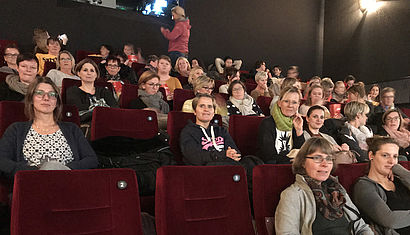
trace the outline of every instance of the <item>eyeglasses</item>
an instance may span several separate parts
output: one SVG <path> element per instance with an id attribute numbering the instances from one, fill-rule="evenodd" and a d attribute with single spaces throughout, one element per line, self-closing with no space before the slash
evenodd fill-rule
<path id="1" fill-rule="evenodd" d="M 45 95 L 47 94 L 50 99 L 57 99 L 58 93 L 54 91 L 46 92 L 42 90 L 36 90 L 35 92 L 34 90 L 34 95 L 42 99 L 44 99 Z"/>
<path id="2" fill-rule="evenodd" d="M 239 91 L 243 91 L 244 90 L 242 86 L 241 87 L 235 88 L 234 88 L 231 90 L 235 92 Z"/>
<path id="3" fill-rule="evenodd" d="M 73 59 L 69 58 L 60 58 L 60 61 L 71 61 Z"/>
<path id="4" fill-rule="evenodd" d="M 395 97 L 393 96 L 384 96 L 381 98 L 388 99 L 393 99 Z"/>
<path id="5" fill-rule="evenodd" d="M 211 87 L 205 86 L 202 88 L 208 91 L 213 91 L 214 89 L 214 87 Z"/>
<path id="6" fill-rule="evenodd" d="M 158 89 L 161 85 L 162 84 L 156 83 L 147 83 L 145 84 L 152 87 L 157 87 Z"/>
<path id="7" fill-rule="evenodd" d="M 107 67 L 112 68 L 114 69 L 119 67 L 119 65 L 108 64 Z"/>
<path id="8" fill-rule="evenodd" d="M 292 101 L 286 100 L 282 100 L 281 102 L 287 105 L 297 105 L 300 103 L 297 101 Z"/>
<path id="9" fill-rule="evenodd" d="M 16 57 L 20 54 L 14 54 L 6 53 L 5 56 L 8 57 Z"/>
<path id="10" fill-rule="evenodd" d="M 327 163 L 334 163 L 332 162 L 336 159 L 332 156 L 328 155 L 326 157 L 320 156 L 312 156 L 310 157 L 306 156 L 305 158 L 311 159 L 316 163 L 322 163 L 324 159 Z"/>
<path id="11" fill-rule="evenodd" d="M 388 117 L 387 116 L 386 121 L 394 121 L 392 120 L 396 121 L 400 119 L 400 117 L 398 116 L 394 117 L 391 117 L 393 118 Z"/>

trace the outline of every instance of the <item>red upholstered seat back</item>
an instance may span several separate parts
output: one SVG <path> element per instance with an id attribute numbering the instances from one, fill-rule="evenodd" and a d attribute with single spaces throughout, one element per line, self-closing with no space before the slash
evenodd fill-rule
<path id="1" fill-rule="evenodd" d="M 110 136 L 121 136 L 139 139 L 150 139 L 157 135 L 158 131 L 158 126 L 156 112 L 148 110 L 124 109 L 101 107 L 96 107 L 93 112 L 91 126 L 91 141 Z"/>
<path id="2" fill-rule="evenodd" d="M 54 62 L 49 61 L 45 61 L 44 67 L 43 76 L 46 76 L 48 72 L 52 69 L 56 69 L 56 63 Z"/>
<path id="3" fill-rule="evenodd" d="M 134 63 L 136 62 L 132 63 L 132 66 L 131 64 L 133 71 L 134 69 L 135 74 L 137 74 L 142 70 L 143 70 L 146 65 L 147 64 L 138 63 Z"/>
<path id="4" fill-rule="evenodd" d="M 207 235 L 213 234 L 236 235 L 250 235 L 254 234 L 252 225 L 248 194 L 248 190 L 244 168 L 240 166 L 174 166 L 170 167 L 162 167 L 157 171 L 156 200 L 156 207 L 155 212 L 157 235 L 174 234 L 184 234 Z M 239 181 L 234 181 L 238 176 L 240 177 Z"/>
<path id="5" fill-rule="evenodd" d="M 173 110 L 176 111 L 182 111 L 182 109 L 183 105 L 186 100 L 194 98 L 195 96 L 194 92 L 192 90 L 180 89 L 175 89 L 174 91 Z"/>
<path id="6" fill-rule="evenodd" d="M 76 53 L 76 61 L 77 63 L 84 59 L 88 57 L 88 55 L 94 54 L 98 54 L 100 53 L 92 52 L 93 51 L 78 50 Z"/>
<path id="7" fill-rule="evenodd" d="M 405 168 L 409 170 L 410 170 L 410 161 L 400 161 L 399 163 Z"/>
<path id="8" fill-rule="evenodd" d="M 80 126 L 80 118 L 78 110 L 76 106 L 72 105 L 63 105 L 62 117 L 62 121 L 67 122 L 72 122 Z"/>
<path id="9" fill-rule="evenodd" d="M 159 92 L 161 92 L 163 96 L 163 100 L 167 102 L 168 102 L 167 99 L 165 88 L 161 87 L 159 88 Z"/>
<path id="10" fill-rule="evenodd" d="M 1 101 L 0 104 L 0 138 L 2 137 L 5 131 L 8 127 L 10 125 L 15 122 L 19 122 L 28 121 L 28 118 L 25 116 L 24 111 L 24 104 L 23 102 L 11 101 Z"/>
<path id="11" fill-rule="evenodd" d="M 273 165 L 267 164 L 265 165 L 260 165 L 256 166 L 253 170 L 253 203 L 255 219 L 257 230 L 259 235 L 267 235 L 268 233 L 265 223 L 265 217 L 274 217 L 275 211 L 280 199 L 281 192 L 289 186 L 295 181 L 295 177 L 292 172 L 291 166 L 290 164 L 282 165 Z"/>
<path id="12" fill-rule="evenodd" d="M 4 81 L 5 81 L 7 76 L 11 74 L 0 72 L 0 83 Z"/>
<path id="13" fill-rule="evenodd" d="M 167 127 L 167 131 L 169 135 L 169 142 L 170 148 L 174 155 L 174 159 L 178 162 L 177 163 L 181 164 L 183 163 L 182 158 L 183 157 L 180 148 L 179 144 L 180 134 L 182 130 L 186 125 L 188 122 L 188 120 L 195 122 L 196 119 L 194 114 L 192 113 L 187 113 L 179 111 L 172 111 L 168 113 Z M 215 115 L 213 120 L 212 122 L 222 126 L 222 117 L 219 115 Z"/>
<path id="14" fill-rule="evenodd" d="M 135 172 L 129 169 L 100 169 L 94 170 L 50 171 L 19 171 L 15 177 L 12 206 L 11 235 L 30 234 L 100 234 L 143 235 L 142 231 L 137 181 Z M 120 190 L 119 185 L 124 185 L 123 181 L 127 184 L 126 188 Z"/>
<path id="15" fill-rule="evenodd" d="M 339 164 L 336 170 L 332 175 L 337 176 L 338 176 L 339 181 L 349 194 L 350 196 L 354 185 L 358 178 L 365 175 L 366 174 L 366 170 L 368 167 L 368 163 L 358 163 L 354 164 Z"/>
<path id="16" fill-rule="evenodd" d="M 248 82 L 245 83 L 246 91 L 249 95 L 253 89 L 254 90 L 257 86 L 257 84 Z"/>
<path id="17" fill-rule="evenodd" d="M 121 108 L 129 108 L 130 102 L 133 100 L 138 98 L 138 87 L 137 85 L 129 84 L 123 84 L 122 89 L 121 96 L 120 94 L 119 104 Z"/>
<path id="18" fill-rule="evenodd" d="M 219 87 L 227 83 L 225 82 L 227 81 L 218 80 L 214 80 L 215 85 L 214 90 L 214 92 L 219 92 Z"/>
<path id="19" fill-rule="evenodd" d="M 269 107 L 271 102 L 272 102 L 272 97 L 259 96 L 256 101 L 258 105 L 261 109 L 264 115 L 266 116 L 270 116 L 270 111 Z"/>
<path id="20" fill-rule="evenodd" d="M 256 155 L 258 145 L 257 138 L 258 130 L 260 122 L 265 118 L 263 117 L 255 116 L 251 116 L 231 115 L 229 123 L 229 132 L 235 143 L 241 152 L 242 155 Z"/>

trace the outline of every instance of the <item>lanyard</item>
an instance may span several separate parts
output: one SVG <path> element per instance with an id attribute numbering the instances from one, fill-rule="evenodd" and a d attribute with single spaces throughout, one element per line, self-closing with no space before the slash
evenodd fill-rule
<path id="1" fill-rule="evenodd" d="M 205 130 L 206 129 L 201 126 L 202 127 L 200 127 L 203 133 L 208 141 L 212 142 L 213 145 L 216 150 L 220 152 L 221 150 L 222 152 L 222 147 L 217 145 L 215 139 L 214 129 L 212 125 L 211 126 L 211 135 L 212 139 L 208 136 Z"/>

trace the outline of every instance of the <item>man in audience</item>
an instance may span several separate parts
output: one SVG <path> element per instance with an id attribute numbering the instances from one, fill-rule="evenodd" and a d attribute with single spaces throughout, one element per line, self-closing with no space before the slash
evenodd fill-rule
<path id="1" fill-rule="evenodd" d="M 104 71 L 103 76 L 105 80 L 110 81 L 121 81 L 126 83 L 128 82 L 132 84 L 136 84 L 137 82 L 135 72 L 132 70 L 128 71 L 128 70 L 122 68 L 121 65 L 120 59 L 114 56 L 108 56 L 106 60 L 107 61 L 104 65 Z"/>
<path id="2" fill-rule="evenodd" d="M 225 68 L 231 67 L 235 67 L 236 69 L 240 70 L 242 64 L 242 60 L 235 60 L 235 61 L 230 57 L 228 56 L 223 59 L 225 60 L 223 60 L 220 58 L 216 58 L 215 60 L 215 64 L 217 71 L 221 74 L 223 74 Z"/>
<path id="3" fill-rule="evenodd" d="M 31 83 L 35 81 L 37 75 L 38 69 L 38 59 L 31 54 L 20 54 L 17 58 L 17 70 L 18 74 L 11 74 L 7 76 L 5 81 L 0 84 L 0 101 L 5 100 L 16 101 L 20 101 L 24 100 L 24 98 L 27 92 L 28 87 Z"/>
<path id="4" fill-rule="evenodd" d="M 260 71 L 268 73 L 267 74 L 269 79 L 268 79 L 269 81 L 272 77 L 272 76 L 269 70 L 266 66 L 266 63 L 264 61 L 260 60 L 256 61 L 255 65 L 255 69 L 254 69 L 251 71 L 250 72 L 251 77 L 254 78 L 255 78 L 256 73 Z"/>
<path id="5" fill-rule="evenodd" d="M 20 54 L 19 51 L 18 47 L 14 44 L 8 44 L 4 49 L 3 53 L 4 57 L 4 61 L 8 64 L 0 68 L 0 72 L 12 74 L 17 74 L 17 65 L 16 60 L 17 62 L 17 56 Z"/>
<path id="6" fill-rule="evenodd" d="M 300 81 L 299 76 L 299 67 L 297 66 L 290 66 L 287 70 L 287 77 L 299 79 Z"/>
<path id="7" fill-rule="evenodd" d="M 369 118 L 369 123 L 372 127 L 376 125 L 377 129 L 373 131 L 377 131 L 381 130 L 382 126 L 382 117 L 384 113 L 388 110 L 396 108 L 394 103 L 395 97 L 395 89 L 391 87 L 385 87 L 380 93 L 380 105 L 375 107 L 374 110 L 374 114 L 370 117 Z M 403 126 L 407 127 L 409 125 L 410 121 L 406 114 L 405 114 L 399 110 L 399 111 L 403 118 Z"/>
<path id="8" fill-rule="evenodd" d="M 356 82 L 356 78 L 352 75 L 349 75 L 345 77 L 344 81 L 346 88 L 347 89 L 348 89 Z"/>
<path id="9" fill-rule="evenodd" d="M 48 54 L 43 54 L 37 53 L 36 56 L 38 60 L 38 74 L 43 76 L 45 63 L 47 61 L 51 62 L 56 63 L 57 59 L 58 56 L 61 49 L 61 43 L 59 39 L 55 37 L 51 37 L 47 39 L 47 44 Z"/>

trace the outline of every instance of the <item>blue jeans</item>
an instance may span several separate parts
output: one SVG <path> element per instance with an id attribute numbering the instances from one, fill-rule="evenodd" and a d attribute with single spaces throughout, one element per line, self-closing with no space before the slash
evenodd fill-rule
<path id="1" fill-rule="evenodd" d="M 178 51 L 170 51 L 169 54 L 170 60 L 171 58 L 171 64 L 173 68 L 175 65 L 176 60 L 180 57 L 183 57 L 188 58 L 188 55 Z"/>

